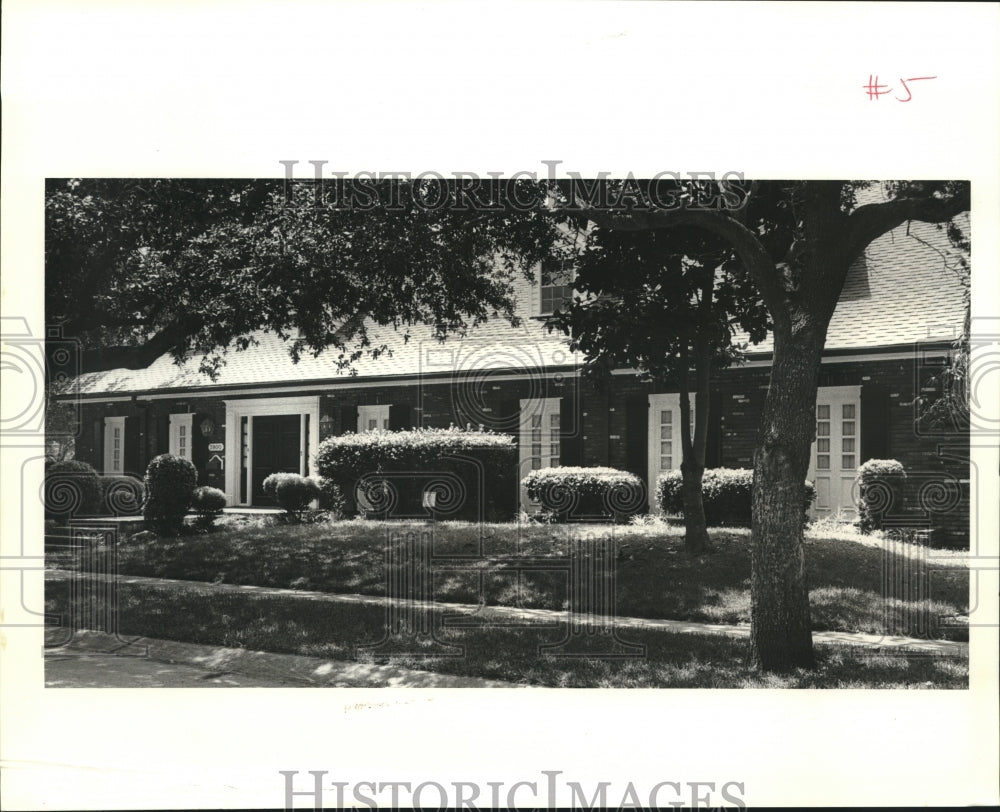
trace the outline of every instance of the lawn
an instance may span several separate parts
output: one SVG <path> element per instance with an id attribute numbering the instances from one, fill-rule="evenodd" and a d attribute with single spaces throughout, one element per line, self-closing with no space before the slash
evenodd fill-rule
<path id="1" fill-rule="evenodd" d="M 117 593 L 119 632 L 122 636 L 141 635 L 205 644 L 354 661 L 384 663 L 446 674 L 475 676 L 550 687 L 721 688 L 968 688 L 968 658 L 879 653 L 847 646 L 817 646 L 817 669 L 780 675 L 761 675 L 747 665 L 747 641 L 715 636 L 629 629 L 620 634 L 622 642 L 645 645 L 644 656 L 612 659 L 601 655 L 615 653 L 614 642 L 595 634 L 586 638 L 575 652 L 584 656 L 562 657 L 541 651 L 539 647 L 559 643 L 567 628 L 516 628 L 487 624 L 474 629 L 438 628 L 437 638 L 402 636 L 372 650 L 385 634 L 385 612 L 380 606 L 319 603 L 290 595 L 263 596 L 239 592 L 202 594 L 182 585 L 120 584 Z M 66 581 L 46 583 L 46 611 L 52 613 L 88 612 L 101 597 Z"/>
<path id="2" fill-rule="evenodd" d="M 433 563 L 429 592 L 435 601 L 516 606 L 562 610 L 569 606 L 567 555 L 581 539 L 611 539 L 614 545 L 617 614 L 623 616 L 729 623 L 749 622 L 750 532 L 738 529 L 710 531 L 716 552 L 692 558 L 683 551 L 682 529 L 657 523 L 644 526 L 428 523 L 350 521 L 309 525 L 233 526 L 213 533 L 119 545 L 116 566 L 119 573 L 163 578 L 385 596 L 390 577 L 399 596 L 419 597 L 420 579 L 406 578 L 394 556 L 400 539 L 407 539 Z M 967 639 L 967 632 L 947 620 L 968 612 L 969 576 L 964 555 L 896 543 L 890 550 L 883 541 L 827 531 L 807 534 L 806 557 L 814 629 Z M 107 568 L 106 551 L 79 556 L 54 548 L 46 553 L 49 568 Z"/>

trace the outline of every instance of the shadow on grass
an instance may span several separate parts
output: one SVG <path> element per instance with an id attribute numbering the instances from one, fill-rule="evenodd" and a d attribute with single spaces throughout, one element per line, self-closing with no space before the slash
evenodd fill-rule
<path id="1" fill-rule="evenodd" d="M 620 631 L 623 640 L 645 646 L 645 656 L 605 660 L 607 640 L 597 635 L 584 639 L 576 657 L 560 657 L 542 652 L 541 647 L 557 643 L 565 637 L 566 628 L 506 627 L 487 623 L 471 630 L 441 627 L 439 611 L 428 625 L 436 635 L 400 634 L 375 657 L 370 647 L 385 637 L 386 615 L 382 606 L 328 604 L 285 596 L 266 597 L 235 593 L 201 595 L 177 586 L 120 585 L 116 595 L 119 610 L 117 631 L 124 636 L 144 636 L 218 646 L 304 655 L 348 661 L 385 663 L 435 672 L 557 687 L 714 688 L 776 687 L 965 688 L 969 685 L 967 659 L 900 653 L 885 654 L 855 647 L 817 646 L 818 669 L 778 676 L 755 673 L 747 662 L 747 642 L 726 637 L 630 629 Z M 46 582 L 46 610 L 71 617 L 91 606 L 96 597 L 85 588 L 71 598 L 69 582 Z M 446 648 L 462 656 L 426 656 Z"/>
<path id="2" fill-rule="evenodd" d="M 681 529 L 579 525 L 504 525 L 346 522 L 334 524 L 244 528 L 212 534 L 119 545 L 117 566 L 119 573 L 151 577 L 385 596 L 388 575 L 404 588 L 399 597 L 423 597 L 405 585 L 420 585 L 386 555 L 388 546 L 406 535 L 427 547 L 434 564 L 431 579 L 433 600 L 563 610 L 568 607 L 568 552 L 573 539 L 614 534 L 616 549 L 616 612 L 622 616 L 728 623 L 749 622 L 750 536 L 747 530 L 712 530 L 715 553 L 694 558 L 684 553 Z M 841 538 L 807 538 L 806 557 L 814 629 L 967 639 L 967 631 L 947 627 L 941 618 L 968 613 L 969 569 L 959 566 L 939 567 L 908 550 L 901 554 L 887 552 L 875 544 Z M 48 566 L 67 568 L 106 566 L 97 555 L 78 562 L 65 552 L 48 550 Z M 520 565 L 528 557 L 536 563 L 530 572 Z M 538 561 L 552 560 L 552 569 L 538 568 Z"/>

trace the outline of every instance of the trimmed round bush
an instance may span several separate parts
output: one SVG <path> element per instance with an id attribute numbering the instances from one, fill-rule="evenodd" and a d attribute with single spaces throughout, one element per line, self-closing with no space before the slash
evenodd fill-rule
<path id="1" fill-rule="evenodd" d="M 895 507 L 898 513 L 903 509 L 903 487 L 906 476 L 904 466 L 899 461 L 892 459 L 871 459 L 861 465 L 858 470 L 858 526 L 860 531 L 866 534 L 883 529 L 885 516 Z"/>
<path id="2" fill-rule="evenodd" d="M 545 513 L 555 521 L 562 522 L 577 520 L 611 519 L 616 522 L 624 521 L 639 511 L 645 503 L 645 487 L 643 481 L 632 473 L 605 467 L 577 467 L 567 466 L 533 470 L 521 481 L 529 497 L 540 502 Z"/>
<path id="3" fill-rule="evenodd" d="M 400 431 L 382 431 L 329 437 L 321 443 L 317 453 L 317 470 L 322 478 L 338 488 L 345 502 L 345 512 L 351 515 L 358 513 L 377 518 L 423 518 L 431 515 L 441 518 L 474 521 L 507 521 L 515 517 L 517 506 L 517 453 L 514 438 L 510 435 L 452 427 L 447 429 L 426 428 Z M 429 493 L 434 493 L 434 507 L 427 506 Z"/>
<path id="4" fill-rule="evenodd" d="M 102 499 L 101 479 L 94 468 L 86 462 L 75 460 L 64 460 L 50 463 L 45 470 L 44 494 L 45 518 L 54 520 L 61 524 L 66 524 L 73 516 L 93 515 L 99 511 Z"/>
<path id="5" fill-rule="evenodd" d="M 141 514 L 145 496 L 145 489 L 143 481 L 135 477 L 127 475 L 108 475 L 99 477 L 102 489 L 101 508 L 102 513 L 115 516 L 136 516 Z"/>
<path id="6" fill-rule="evenodd" d="M 752 499 L 753 469 L 705 469 L 702 481 L 702 498 L 708 526 L 727 526 L 752 527 Z M 682 475 L 679 470 L 661 473 L 656 484 L 656 502 L 664 513 L 682 516 L 684 508 Z M 804 490 L 803 521 L 806 521 L 808 511 L 815 498 L 815 485 L 806 480 Z"/>
<path id="7" fill-rule="evenodd" d="M 192 461 L 170 454 L 163 454 L 154 458 L 148 465 L 144 480 L 147 494 L 147 498 L 143 510 L 143 515 L 148 528 L 160 533 L 169 534 L 177 534 L 182 528 L 185 516 L 192 503 L 193 492 L 197 484 L 197 473 Z"/>
<path id="8" fill-rule="evenodd" d="M 279 472 L 268 476 L 264 481 L 262 486 L 265 493 L 274 498 L 278 505 L 284 509 L 290 517 L 300 521 L 302 512 L 307 508 L 312 501 L 319 499 L 322 494 L 321 484 L 315 479 L 292 473 Z"/>
<path id="9" fill-rule="evenodd" d="M 195 489 L 192 494 L 192 507 L 198 515 L 198 524 L 205 529 L 210 528 L 226 506 L 227 502 L 225 493 L 219 489 L 208 486 L 202 486 Z"/>

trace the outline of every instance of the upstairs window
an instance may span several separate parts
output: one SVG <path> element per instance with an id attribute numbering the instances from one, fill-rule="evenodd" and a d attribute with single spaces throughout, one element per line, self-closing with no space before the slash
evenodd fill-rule
<path id="1" fill-rule="evenodd" d="M 562 260 L 548 260 L 543 262 L 540 273 L 540 292 L 539 315 L 552 315 L 560 309 L 563 303 L 571 298 L 573 289 L 574 272 L 572 262 L 567 259 Z"/>

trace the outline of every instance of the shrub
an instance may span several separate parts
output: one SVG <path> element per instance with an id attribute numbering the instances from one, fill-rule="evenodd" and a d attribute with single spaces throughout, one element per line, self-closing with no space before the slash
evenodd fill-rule
<path id="1" fill-rule="evenodd" d="M 263 483 L 263 489 L 265 493 L 274 498 L 278 505 L 284 509 L 291 520 L 300 521 L 303 512 L 311 502 L 319 498 L 322 493 L 321 484 L 315 479 L 293 473 L 279 472 L 268 476 Z"/>
<path id="2" fill-rule="evenodd" d="M 436 516 L 452 519 L 506 521 L 515 517 L 517 502 L 517 467 L 516 446 L 512 436 L 486 431 L 451 428 L 374 432 L 330 437 L 321 443 L 317 455 L 317 471 L 342 494 L 348 514 L 360 513 L 378 518 L 426 517 L 429 509 Z M 434 509 L 424 507 L 425 492 L 436 493 Z M 358 501 L 359 489 L 362 493 L 361 505 Z"/>
<path id="3" fill-rule="evenodd" d="M 94 468 L 86 462 L 75 460 L 64 460 L 49 464 L 45 471 L 44 494 L 45 518 L 54 520 L 65 525 L 72 516 L 94 515 L 100 508 L 102 493 L 100 478 Z"/>
<path id="4" fill-rule="evenodd" d="M 644 483 L 636 475 L 611 468 L 595 467 L 588 468 L 568 466 L 533 470 L 521 481 L 529 497 L 540 502 L 545 513 L 555 521 L 562 522 L 583 519 L 609 518 L 616 522 L 625 520 L 642 508 L 645 501 Z"/>
<path id="5" fill-rule="evenodd" d="M 735 469 L 720 468 L 704 470 L 702 492 L 706 521 L 709 526 L 729 526 L 750 527 L 752 523 L 752 495 L 753 473 L 752 469 Z M 661 474 L 656 483 L 656 502 L 664 513 L 675 515 L 683 514 L 683 487 L 681 471 L 671 471 Z M 815 497 L 815 485 L 806 480 L 804 492 L 803 522 L 807 521 L 807 513 Z"/>
<path id="6" fill-rule="evenodd" d="M 192 494 L 192 506 L 198 515 L 197 523 L 199 527 L 206 530 L 210 529 L 225 507 L 227 502 L 224 492 L 214 487 L 204 486 L 195 489 Z"/>
<path id="7" fill-rule="evenodd" d="M 192 502 L 192 495 L 197 483 L 197 475 L 195 467 L 189 460 L 169 454 L 163 454 L 156 457 L 149 463 L 145 476 L 145 484 L 147 497 L 143 510 L 143 515 L 148 528 L 164 534 L 177 534 L 182 528 L 185 516 Z"/>
<path id="8" fill-rule="evenodd" d="M 870 459 L 858 468 L 858 486 L 859 490 L 858 509 L 858 527 L 861 532 L 866 534 L 883 529 L 884 517 L 895 504 L 898 512 L 903 509 L 903 485 L 906 477 L 903 465 L 896 460 Z"/>
<path id="9" fill-rule="evenodd" d="M 108 515 L 119 516 L 135 516 L 141 514 L 145 495 L 145 489 L 142 480 L 132 476 L 124 475 L 109 475 L 99 477 L 102 491 L 101 504 L 101 512 Z"/>

